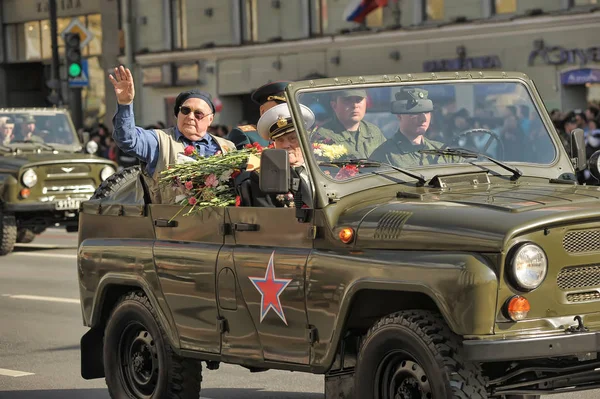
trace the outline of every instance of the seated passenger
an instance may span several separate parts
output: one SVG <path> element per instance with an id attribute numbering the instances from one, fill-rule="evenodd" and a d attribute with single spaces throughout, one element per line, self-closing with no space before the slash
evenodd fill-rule
<path id="1" fill-rule="evenodd" d="M 427 98 L 428 92 L 422 89 L 411 88 L 402 90 L 396 94 L 396 101 L 392 101 L 391 111 L 399 120 L 399 129 L 394 136 L 378 147 L 371 155 L 371 159 L 392 164 L 399 167 L 406 167 L 438 163 L 440 156 L 418 153 L 422 149 L 438 149 L 444 147 L 443 143 L 427 139 L 425 135 L 431 123 L 431 113 L 433 109 L 433 102 Z"/>
<path id="2" fill-rule="evenodd" d="M 273 195 L 262 192 L 259 185 L 259 168 L 244 172 L 236 178 L 236 188 L 241 198 L 241 206 L 268 207 L 294 207 L 294 196 L 301 195 L 303 207 L 313 207 L 313 187 L 307 172 L 297 133 L 287 104 L 280 104 L 270 109 L 263 114 L 258 122 L 258 131 L 265 140 L 273 140 L 275 149 L 287 149 L 290 164 L 293 190 L 286 194 Z M 301 105 L 303 117 L 307 130 L 314 124 L 315 119 L 314 115 L 308 107 Z"/>
<path id="3" fill-rule="evenodd" d="M 285 95 L 283 92 L 289 83 L 288 81 L 279 81 L 265 84 L 253 92 L 251 96 L 252 101 L 260 106 L 259 112 L 261 116 L 268 110 L 277 105 L 286 103 Z M 237 149 L 242 149 L 248 144 L 252 144 L 256 142 L 263 147 L 268 147 L 269 141 L 262 138 L 257 131 L 256 126 L 248 124 L 235 127 L 228 134 L 227 139 L 233 142 Z"/>
<path id="4" fill-rule="evenodd" d="M 369 158 L 374 150 L 380 145 L 385 142 L 385 137 L 379 128 L 375 125 L 363 120 L 365 116 L 367 103 L 367 94 L 365 89 L 353 89 L 349 90 L 336 91 L 332 94 L 332 98 L 330 104 L 335 114 L 332 120 L 324 124 L 316 130 L 312 137 L 311 141 L 316 142 L 329 142 L 344 145 L 348 151 L 348 158 L 360 159 L 361 158 Z"/>

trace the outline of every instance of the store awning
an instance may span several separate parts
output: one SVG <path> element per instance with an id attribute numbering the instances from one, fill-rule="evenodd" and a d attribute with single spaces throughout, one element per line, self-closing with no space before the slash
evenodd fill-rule
<path id="1" fill-rule="evenodd" d="M 581 68 L 562 72 L 560 75 L 561 79 L 561 83 L 564 85 L 583 85 L 587 83 L 600 83 L 600 69 L 596 68 Z"/>

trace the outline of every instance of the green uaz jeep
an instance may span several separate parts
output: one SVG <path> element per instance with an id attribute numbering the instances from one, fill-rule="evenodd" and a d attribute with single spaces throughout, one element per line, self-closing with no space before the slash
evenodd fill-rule
<path id="1" fill-rule="evenodd" d="M 91 328 L 81 340 L 82 376 L 87 379 L 105 377 L 112 398 L 198 398 L 202 363 L 214 370 L 221 362 L 237 364 L 254 372 L 275 369 L 324 374 L 326 398 L 534 398 L 541 394 L 592 389 L 600 385 L 600 188 L 577 185 L 577 174 L 586 168 L 582 131 L 572 132 L 574 155 L 566 153 L 531 79 L 522 74 L 497 72 L 461 73 L 341 77 L 291 83 L 286 92 L 312 188 L 312 207 L 209 207 L 192 216 L 176 215 L 181 206 L 150 203 L 139 169 L 128 169 L 104 181 L 90 201 L 83 202 L 79 222 L 78 272 L 84 325 Z M 260 174 L 260 186 L 271 195 L 286 194 L 297 182 L 291 176 L 287 150 L 264 149 L 260 164 L 270 172 Z M 314 127 L 301 124 L 300 105 L 321 104 L 330 110 L 329 120 L 319 120 Z M 598 175 L 597 155 L 589 168 Z"/>
<path id="2" fill-rule="evenodd" d="M 0 229 L 2 236 L 0 255 L 5 255 L 12 252 L 15 242 L 30 242 L 48 227 L 58 224 L 65 227 L 69 231 L 77 231 L 78 221 L 78 211 L 81 201 L 89 199 L 98 185 L 116 171 L 116 163 L 84 152 L 69 115 L 67 111 L 62 109 L 43 109 L 23 108 L 21 109 L 0 109 L 0 188 Z"/>

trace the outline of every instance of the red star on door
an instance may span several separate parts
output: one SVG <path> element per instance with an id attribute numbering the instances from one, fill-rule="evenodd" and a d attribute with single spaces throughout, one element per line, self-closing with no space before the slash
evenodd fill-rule
<path id="1" fill-rule="evenodd" d="M 292 280 L 293 279 L 276 279 L 274 267 L 274 250 L 270 257 L 264 278 L 262 277 L 249 277 L 250 280 L 261 295 L 261 314 L 260 321 L 261 323 L 271 308 L 287 326 L 287 323 L 283 309 L 280 300 L 279 296 L 285 289 Z"/>

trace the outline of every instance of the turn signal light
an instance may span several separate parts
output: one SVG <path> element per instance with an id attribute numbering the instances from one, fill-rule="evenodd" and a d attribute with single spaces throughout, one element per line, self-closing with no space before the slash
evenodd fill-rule
<path id="1" fill-rule="evenodd" d="M 354 238 L 354 230 L 351 228 L 344 228 L 340 230 L 339 234 L 339 238 L 343 243 L 347 244 L 352 242 Z"/>
<path id="2" fill-rule="evenodd" d="M 510 318 L 514 321 L 518 321 L 522 320 L 526 318 L 531 308 L 529 301 L 525 298 L 521 296 L 514 296 L 508 301 L 507 306 L 507 313 Z"/>
<path id="3" fill-rule="evenodd" d="M 29 197 L 30 193 L 30 190 L 26 188 L 23 188 L 20 192 L 20 197 L 24 199 Z"/>

